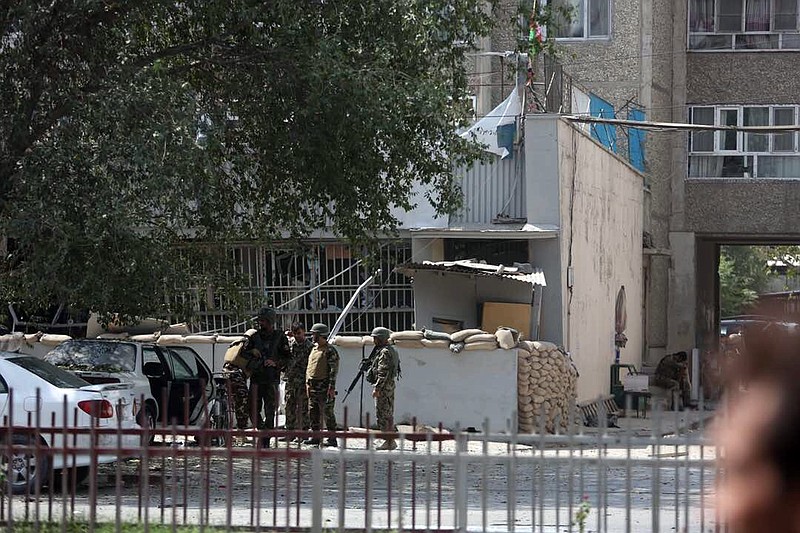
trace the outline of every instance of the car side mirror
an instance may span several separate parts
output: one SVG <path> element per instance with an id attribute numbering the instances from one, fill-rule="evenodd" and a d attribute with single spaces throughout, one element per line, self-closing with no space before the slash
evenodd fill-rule
<path id="1" fill-rule="evenodd" d="M 143 367 L 143 373 L 146 377 L 151 378 L 158 378 L 163 377 L 165 373 L 163 366 L 160 362 L 146 362 Z"/>

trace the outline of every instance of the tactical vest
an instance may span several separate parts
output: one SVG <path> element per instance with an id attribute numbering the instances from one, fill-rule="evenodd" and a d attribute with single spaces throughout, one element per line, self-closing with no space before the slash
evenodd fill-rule
<path id="1" fill-rule="evenodd" d="M 329 375 L 328 360 L 327 361 L 329 349 L 327 345 L 324 349 L 315 344 L 309 356 L 307 369 L 306 370 L 306 380 L 321 380 L 328 379 Z"/>

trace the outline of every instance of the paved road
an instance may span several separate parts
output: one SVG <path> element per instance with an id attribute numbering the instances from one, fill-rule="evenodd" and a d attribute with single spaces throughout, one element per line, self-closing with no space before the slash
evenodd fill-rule
<path id="1" fill-rule="evenodd" d="M 456 526 L 459 496 L 466 498 L 466 523 L 469 530 L 568 531 L 579 502 L 586 496 L 590 509 L 586 531 L 708 531 L 714 516 L 709 504 L 714 477 L 714 448 L 695 446 L 663 446 L 656 452 L 648 446 L 608 449 L 601 454 L 596 446 L 548 447 L 543 451 L 519 444 L 511 455 L 507 444 L 470 442 L 458 471 L 454 442 L 428 445 L 420 442 L 414 451 L 408 441 L 399 452 L 367 454 L 363 441 L 348 441 L 348 448 L 317 451 L 322 466 L 321 515 L 323 527 L 364 528 L 368 517 L 373 527 L 450 529 Z M 113 467 L 100 468 L 94 501 L 92 487 L 83 487 L 73 500 L 44 494 L 38 503 L 40 515 L 60 520 L 63 510 L 75 517 L 102 521 L 147 519 L 159 522 L 310 527 L 313 520 L 314 478 L 309 450 L 297 447 L 259 458 L 227 458 L 225 448 L 213 449 L 214 457 L 183 457 L 199 449 L 167 447 L 169 457 L 150 459 L 145 482 L 140 460 L 130 460 Z M 19 497 L 12 500 L 12 514 L 18 518 L 36 511 L 36 502 Z M 249 453 L 250 447 L 233 448 L 238 453 Z"/>

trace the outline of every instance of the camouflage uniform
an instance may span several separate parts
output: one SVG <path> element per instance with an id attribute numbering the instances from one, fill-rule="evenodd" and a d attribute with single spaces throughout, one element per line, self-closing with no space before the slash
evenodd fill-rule
<path id="1" fill-rule="evenodd" d="M 227 392 L 232 403 L 238 429 L 246 429 L 249 425 L 250 414 L 249 409 L 249 395 L 246 372 L 243 370 L 226 361 L 223 366 L 223 375 L 229 388 Z"/>
<path id="2" fill-rule="evenodd" d="M 301 344 L 294 337 L 290 341 L 291 359 L 285 371 L 286 388 L 285 393 L 285 413 L 286 419 L 285 426 L 286 430 L 304 430 L 310 427 L 308 408 L 308 397 L 306 391 L 306 371 L 309 355 L 313 346 L 312 342 L 307 336 Z"/>
<path id="3" fill-rule="evenodd" d="M 289 343 L 285 333 L 277 329 L 267 332 L 262 329 L 252 336 L 253 347 L 261 354 L 261 364 L 254 369 L 251 377 L 250 394 L 252 405 L 253 425 L 260 429 L 273 429 L 275 425 L 275 418 L 278 402 L 278 389 L 281 369 L 286 365 L 290 358 Z M 268 360 L 275 361 L 276 366 L 265 366 Z"/>
<path id="4" fill-rule="evenodd" d="M 335 398 L 328 398 L 329 387 L 335 388 L 339 365 L 339 355 L 336 349 L 328 343 L 323 350 L 316 343 L 309 356 L 309 362 L 306 375 L 306 382 L 308 386 L 308 402 L 311 431 L 320 431 L 322 427 L 322 421 L 324 413 L 326 428 L 330 431 L 335 431 L 337 427 L 334 410 L 335 404 Z"/>
<path id="5" fill-rule="evenodd" d="M 396 381 L 399 376 L 399 356 L 395 348 L 389 344 L 381 348 L 372 361 L 372 364 L 366 374 L 367 381 L 372 384 L 379 394 L 375 399 L 377 423 L 379 430 L 386 432 L 391 432 L 395 429 L 393 421 Z"/>

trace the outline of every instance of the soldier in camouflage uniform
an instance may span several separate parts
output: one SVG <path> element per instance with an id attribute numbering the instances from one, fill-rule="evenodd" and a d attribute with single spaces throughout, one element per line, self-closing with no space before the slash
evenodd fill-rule
<path id="1" fill-rule="evenodd" d="M 310 428 L 310 423 L 308 411 L 308 399 L 306 391 L 306 371 L 309 355 L 313 347 L 311 339 L 307 337 L 304 326 L 299 323 L 293 323 L 291 330 L 293 335 L 289 342 L 290 344 L 291 358 L 284 373 L 284 378 L 286 382 L 285 395 L 285 430 L 306 430 Z M 293 440 L 284 436 L 281 440 Z"/>
<path id="2" fill-rule="evenodd" d="M 286 366 L 290 358 L 289 342 L 284 332 L 274 327 L 277 319 L 275 311 L 270 308 L 262 308 L 258 316 L 259 329 L 251 338 L 254 349 L 260 356 L 260 364 L 252 371 L 250 389 L 252 422 L 259 430 L 274 429 L 278 404 L 279 386 L 281 370 Z M 262 440 L 262 446 L 269 447 L 270 440 L 268 436 Z"/>
<path id="3" fill-rule="evenodd" d="M 230 347 L 226 352 L 222 371 L 228 387 L 228 394 L 233 407 L 237 429 L 248 429 L 251 414 L 250 395 L 247 382 L 254 369 L 262 365 L 260 353 L 256 350 L 252 340 L 257 331 L 253 329 L 247 331 L 243 340 L 232 343 Z"/>
<path id="4" fill-rule="evenodd" d="M 322 431 L 323 410 L 327 430 L 335 431 L 337 426 L 334 411 L 336 393 L 335 388 L 339 365 L 339 355 L 336 349 L 327 343 L 326 337 L 330 329 L 324 324 L 318 323 L 312 326 L 311 331 L 313 335 L 314 346 L 309 356 L 306 372 L 306 378 L 310 423 L 312 431 Z M 313 436 L 303 442 L 309 445 L 321 445 L 321 439 Z M 329 437 L 325 444 L 329 446 L 338 446 L 335 437 Z"/>
<path id="5" fill-rule="evenodd" d="M 391 332 L 387 328 L 377 327 L 371 332 L 377 351 L 366 374 L 366 380 L 374 386 L 372 395 L 375 399 L 377 423 L 379 430 L 383 432 L 394 432 L 394 405 L 396 381 L 400 376 L 400 369 L 399 356 L 395 348 L 389 342 Z M 381 450 L 392 450 L 398 447 L 394 439 L 387 439 L 376 449 Z"/>

